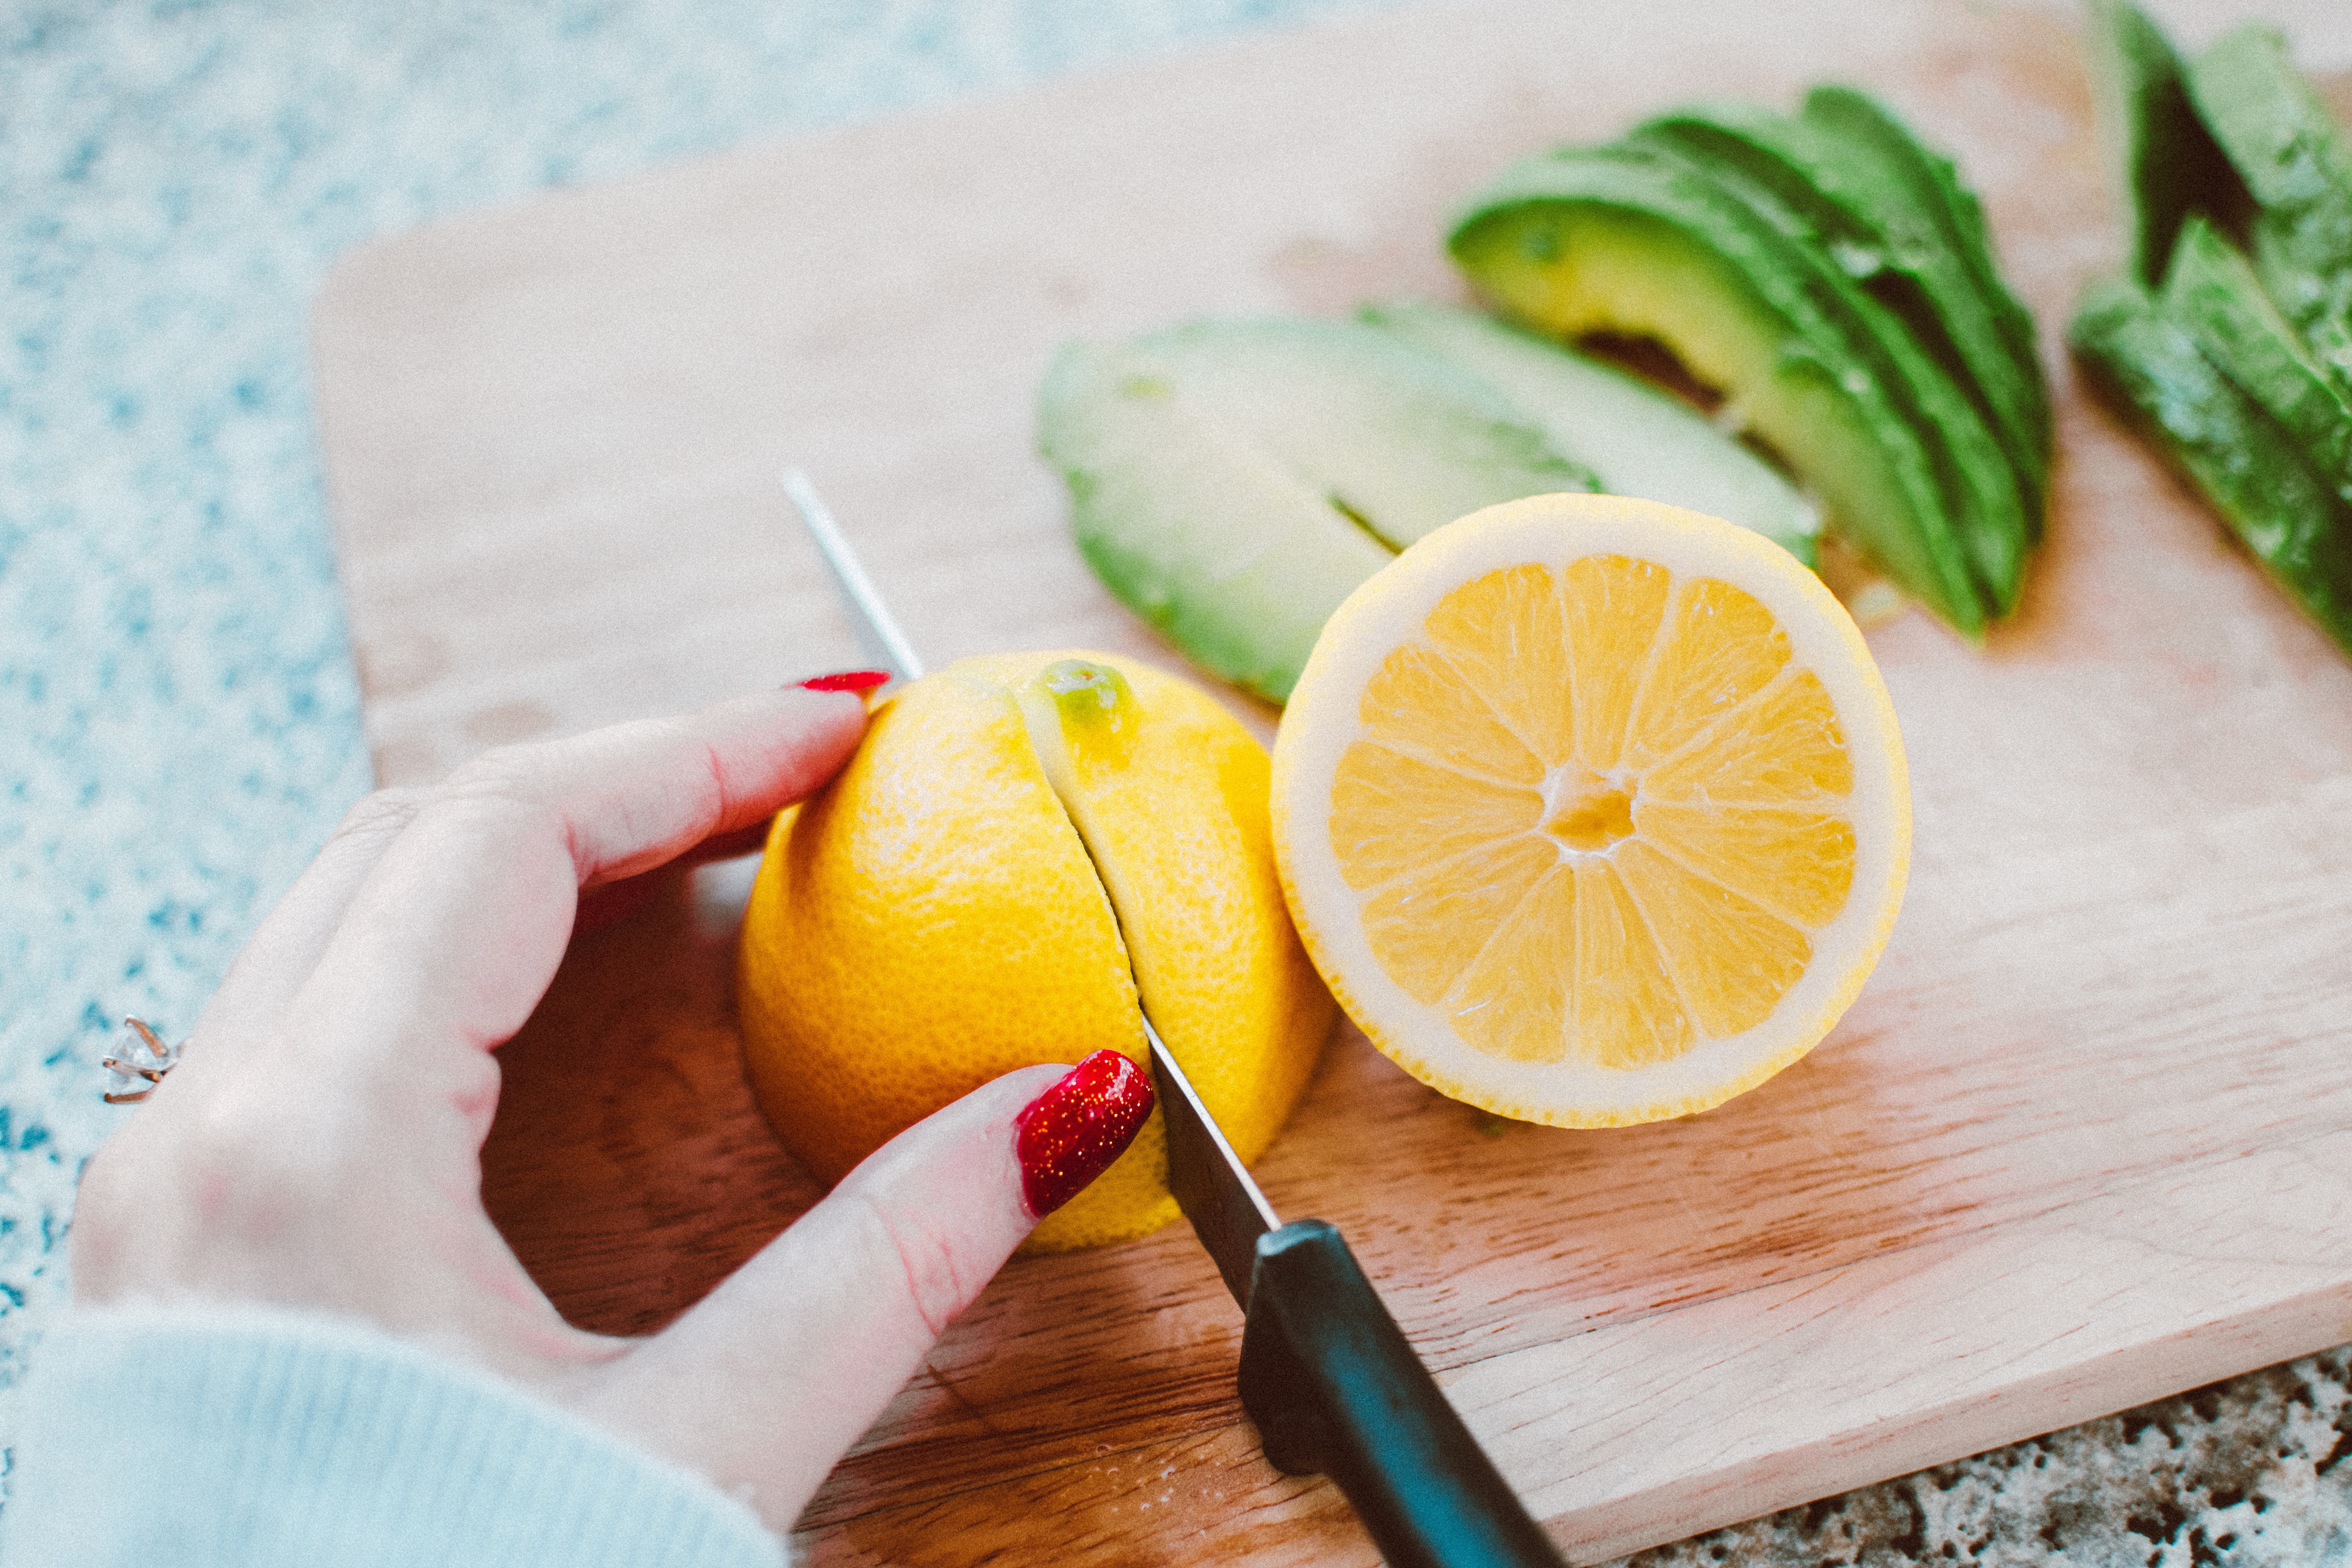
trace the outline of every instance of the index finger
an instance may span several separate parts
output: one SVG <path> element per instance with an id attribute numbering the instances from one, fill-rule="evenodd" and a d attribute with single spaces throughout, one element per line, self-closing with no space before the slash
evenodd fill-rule
<path id="1" fill-rule="evenodd" d="M 818 788 L 847 758 L 863 729 L 863 702 L 853 695 L 791 689 L 732 700 L 684 717 L 633 722 L 561 741 L 499 750 L 464 766 L 432 792 L 365 877 L 311 973 L 283 1012 L 270 1051 L 296 1072 L 373 1075 L 389 1068 L 417 1087 L 479 1098 L 482 1054 L 514 1034 L 545 992 L 570 936 L 579 889 L 649 869 L 717 834 L 753 825 Z M 486 1131 L 489 1106 L 465 1110 Z"/>

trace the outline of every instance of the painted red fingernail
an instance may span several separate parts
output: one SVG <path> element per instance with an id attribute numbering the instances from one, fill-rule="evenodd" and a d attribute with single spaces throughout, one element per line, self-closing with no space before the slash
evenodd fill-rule
<path id="1" fill-rule="evenodd" d="M 881 670 L 859 670 L 822 675 L 799 682 L 800 687 L 820 692 L 843 691 L 863 693 L 877 689 L 892 679 L 891 672 Z"/>
<path id="2" fill-rule="evenodd" d="M 1023 1172 L 1024 1201 L 1032 1215 L 1041 1219 L 1076 1196 L 1122 1153 L 1150 1116 L 1156 1099 L 1149 1072 L 1117 1050 L 1105 1049 L 1091 1054 L 1016 1116 L 1016 1151 Z"/>

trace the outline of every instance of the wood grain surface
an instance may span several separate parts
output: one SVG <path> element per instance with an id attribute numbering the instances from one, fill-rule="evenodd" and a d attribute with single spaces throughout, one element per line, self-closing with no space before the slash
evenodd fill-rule
<path id="1" fill-rule="evenodd" d="M 1057 486 L 1031 456 L 1031 395 L 1054 347 L 1209 313 L 1339 312 L 1368 298 L 1457 295 L 1438 243 L 1452 205 L 1514 155 L 1701 93 L 1787 101 L 1827 76 L 1877 88 L 1964 163 L 2043 331 L 2062 426 L 2054 515 L 2021 615 L 1974 652 L 1915 614 L 1871 632 L 1905 730 L 1916 795 L 1916 851 L 1907 907 L 1871 986 L 1822 1048 L 1765 1086 L 1699 1119 L 1585 1133 L 1503 1123 L 1423 1089 L 1344 1028 L 1260 1178 L 1280 1212 L 1337 1221 L 1496 1460 L 1578 1559 L 1595 1559 L 1964 1454 L 2352 1338 L 2352 668 L 2273 594 L 2196 503 L 2081 395 L 2053 342 L 2080 283 L 2116 254 L 2074 37 L 2039 13 L 1871 0 L 1588 11 L 1539 0 L 1489 0 L 1373 16 L 684 165 L 394 237 L 346 258 L 318 301 L 317 387 L 342 570 L 380 777 L 425 781 L 485 745 L 663 710 L 859 660 L 855 641 L 772 480 L 785 461 L 810 468 L 927 655 L 1078 644 L 1181 664 L 1094 584 L 1067 542 Z M 831 1479 L 802 1522 L 819 1563 L 1370 1563 L 1374 1554 L 1331 1488 L 1270 1469 L 1233 1394 L 1240 1320 L 1187 1229 L 1119 1248 L 1012 1264 Z M 628 1331 L 667 1321 L 817 1195 L 750 1107 L 729 996 L 740 863 L 576 942 L 545 1005 L 501 1056 L 508 1085 L 484 1160 L 487 1199 L 535 1277 L 575 1322 Z M 1264 736 L 1272 713 L 1226 694 Z"/>

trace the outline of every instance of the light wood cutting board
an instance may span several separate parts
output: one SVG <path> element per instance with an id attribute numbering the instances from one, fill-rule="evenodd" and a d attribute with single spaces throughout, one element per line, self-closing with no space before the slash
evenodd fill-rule
<path id="1" fill-rule="evenodd" d="M 1423 1090 L 1344 1029 L 1261 1179 L 1281 1212 L 1338 1221 L 1500 1467 L 1576 1556 L 1592 1559 L 1827 1494 L 2352 1338 L 2352 670 L 2222 541 L 2214 523 L 2092 405 L 2046 344 L 2061 398 L 2056 510 L 2021 616 L 1972 652 L 1915 614 L 1871 634 L 1905 727 L 1917 797 L 1909 903 L 1871 987 L 1821 1049 L 1764 1087 L 1705 1117 L 1626 1131 L 1575 1132 L 1503 1124 Z M 1877 0 L 1581 9 L 1538 0 L 1385 13 L 676 167 L 375 243 L 338 266 L 316 311 L 318 395 L 349 610 L 381 778 L 429 780 L 483 745 L 661 710 L 860 660 L 855 641 L 772 480 L 785 461 L 811 468 L 926 654 L 1078 644 L 1180 662 L 1093 584 L 1065 537 L 1062 497 L 1031 454 L 1031 394 L 1055 345 L 1210 314 L 1342 311 L 1366 298 L 1456 293 L 1438 244 L 1450 208 L 1511 157 L 1703 92 L 1785 102 L 1829 75 L 1878 88 L 1951 150 L 1985 195 L 2009 268 L 2053 339 L 2081 281 L 2115 254 L 2073 37 L 2039 14 Z M 1013 1264 L 826 1485 L 803 1521 L 820 1563 L 1367 1563 L 1373 1553 L 1332 1489 L 1265 1466 L 1232 1390 L 1239 1320 L 1187 1230 L 1129 1247 Z M 665 1321 L 816 1195 L 749 1108 L 728 995 L 737 869 L 578 943 L 545 1007 L 503 1055 L 509 1087 L 484 1163 L 492 1209 L 550 1294 L 577 1322 L 625 1331 Z"/>

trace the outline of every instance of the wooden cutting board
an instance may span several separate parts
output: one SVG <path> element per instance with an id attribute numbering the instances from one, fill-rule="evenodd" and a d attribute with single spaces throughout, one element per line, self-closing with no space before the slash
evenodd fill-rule
<path id="1" fill-rule="evenodd" d="M 2352 668 L 2284 605 L 2186 494 L 2082 397 L 2053 342 L 2062 440 L 2055 512 L 2021 615 L 1974 652 L 1915 614 L 1871 633 L 1906 730 L 1917 797 L 1909 903 L 1871 987 L 1820 1050 L 1759 1089 L 1699 1119 L 1605 1133 L 1506 1125 L 1423 1089 L 1344 1029 L 1261 1178 L 1281 1212 L 1338 1221 L 1499 1466 L 1579 1558 L 1595 1559 L 2002 1443 L 2352 1338 Z M 1375 15 L 675 167 L 374 243 L 339 265 L 317 303 L 317 385 L 345 587 L 380 777 L 427 781 L 488 743 L 572 731 L 860 661 L 856 643 L 773 482 L 785 461 L 811 469 L 928 656 L 1075 643 L 1180 663 L 1093 584 L 1065 538 L 1062 497 L 1031 454 L 1031 396 L 1054 346 L 1211 313 L 1340 312 L 1369 298 L 1456 293 L 1438 242 L 1453 205 L 1513 156 L 1702 92 L 1787 102 L 1828 75 L 1877 88 L 1951 150 L 1984 194 L 2011 270 L 2053 339 L 2081 281 L 2115 254 L 2074 37 L 2041 14 L 1882 0 L 1610 8 L 1493 0 Z M 1233 1394 L 1238 1317 L 1182 1227 L 1134 1246 L 1012 1264 L 830 1480 L 802 1521 L 819 1563 L 1367 1563 L 1373 1553 L 1331 1488 L 1269 1468 Z M 551 1297 L 579 1323 L 627 1331 L 664 1322 L 816 1195 L 748 1106 L 727 990 L 740 866 L 578 943 L 545 1007 L 503 1055 L 509 1085 L 484 1162 L 491 1206 Z"/>

